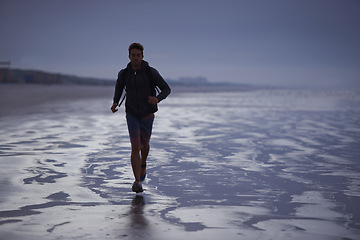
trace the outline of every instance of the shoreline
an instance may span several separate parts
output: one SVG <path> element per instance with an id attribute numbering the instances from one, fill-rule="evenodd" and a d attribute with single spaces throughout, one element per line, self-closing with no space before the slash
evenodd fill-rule
<path id="1" fill-rule="evenodd" d="M 0 117 L 29 114 L 35 110 L 41 108 L 42 105 L 61 101 L 66 102 L 98 98 L 105 98 L 109 96 L 109 101 L 112 98 L 114 87 L 106 86 L 90 86 L 68 85 L 40 85 L 30 84 L 9 84 L 5 85 L 0 85 Z"/>
<path id="2" fill-rule="evenodd" d="M 42 105 L 60 101 L 67 102 L 82 100 L 99 98 L 112 100 L 115 86 L 83 85 L 54 85 L 32 84 L 0 84 L 0 117 L 29 114 L 39 109 Z M 195 85 L 193 86 L 171 86 L 172 91 L 171 95 L 191 92 L 193 93 L 230 92 L 255 90 L 242 87 L 222 86 L 207 86 Z"/>

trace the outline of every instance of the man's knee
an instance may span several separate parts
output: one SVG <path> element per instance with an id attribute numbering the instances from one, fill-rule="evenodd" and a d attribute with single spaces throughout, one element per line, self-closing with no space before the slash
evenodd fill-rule
<path id="1" fill-rule="evenodd" d="M 141 145 L 141 149 L 145 148 L 149 148 L 150 144 L 149 146 L 149 142 L 143 142 Z"/>
<path id="2" fill-rule="evenodd" d="M 135 153 L 139 153 L 141 149 L 141 145 L 132 145 L 131 150 L 132 150 L 132 154 Z"/>

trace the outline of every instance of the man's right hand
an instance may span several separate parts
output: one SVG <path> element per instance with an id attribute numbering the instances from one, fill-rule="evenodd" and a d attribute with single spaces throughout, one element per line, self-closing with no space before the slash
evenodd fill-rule
<path id="1" fill-rule="evenodd" d="M 118 105 L 118 103 L 113 103 L 113 105 L 111 107 L 111 111 L 114 113 L 118 111 L 117 107 Z"/>

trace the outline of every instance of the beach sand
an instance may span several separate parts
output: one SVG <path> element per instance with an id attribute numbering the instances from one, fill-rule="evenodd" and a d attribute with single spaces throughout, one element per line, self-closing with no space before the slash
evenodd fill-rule
<path id="1" fill-rule="evenodd" d="M 110 100 L 114 90 L 114 87 L 104 86 L 59 85 L 48 85 L 26 84 L 2 84 L 0 87 L 0 117 L 12 115 L 27 115 L 35 112 L 41 112 L 42 105 L 54 103 L 82 100 L 91 99 L 104 98 L 108 97 Z"/>
<path id="2" fill-rule="evenodd" d="M 130 148 L 123 106 L 115 115 L 110 112 L 114 87 L 82 86 L 0 85 L 0 239 L 14 240 L 53 239 L 252 239 L 360 239 L 360 150 L 360 97 L 358 92 L 271 90 L 207 93 L 190 93 L 175 87 L 169 98 L 160 103 L 155 121 L 147 170 L 148 175 L 144 183 L 144 193 L 138 195 L 130 191 L 133 178 L 129 159 Z"/>

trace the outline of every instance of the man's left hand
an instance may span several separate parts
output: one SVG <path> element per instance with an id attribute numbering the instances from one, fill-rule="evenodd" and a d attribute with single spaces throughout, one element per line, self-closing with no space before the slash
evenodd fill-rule
<path id="1" fill-rule="evenodd" d="M 157 98 L 153 96 L 149 96 L 148 99 L 148 103 L 155 105 L 159 103 L 159 102 L 158 98 Z"/>

